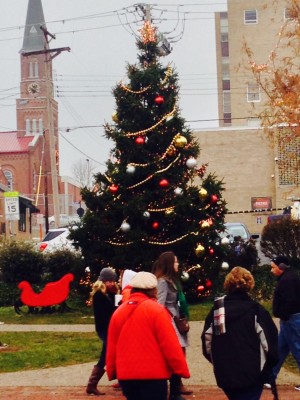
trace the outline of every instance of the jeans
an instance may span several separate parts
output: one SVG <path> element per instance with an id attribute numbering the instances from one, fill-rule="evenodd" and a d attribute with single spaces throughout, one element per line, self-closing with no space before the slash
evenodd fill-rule
<path id="1" fill-rule="evenodd" d="M 263 389 L 263 384 L 261 384 L 261 385 L 253 387 L 248 388 L 234 389 L 225 389 L 223 388 L 224 393 L 225 393 L 229 400 L 259 400 L 261 396 Z"/>
<path id="2" fill-rule="evenodd" d="M 127 400 L 167 400 L 168 391 L 168 387 L 167 380 L 118 380 L 122 388 L 123 393 Z"/>
<path id="3" fill-rule="evenodd" d="M 99 362 L 98 360 L 97 366 L 102 369 L 104 369 L 106 362 L 106 355 L 107 337 L 107 332 L 105 331 L 101 331 L 97 332 L 98 336 L 101 340 L 103 344 L 102 345 L 102 349 L 100 355 Z"/>
<path id="4" fill-rule="evenodd" d="M 276 378 L 286 358 L 291 351 L 298 365 L 300 371 L 300 313 L 290 315 L 290 318 L 286 321 L 280 320 L 280 331 L 278 337 L 278 346 L 279 360 L 277 364 L 273 369 L 273 373 Z"/>

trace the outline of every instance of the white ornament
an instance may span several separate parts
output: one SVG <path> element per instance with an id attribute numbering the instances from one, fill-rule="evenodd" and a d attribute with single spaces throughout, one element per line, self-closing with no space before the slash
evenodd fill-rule
<path id="1" fill-rule="evenodd" d="M 190 157 L 186 162 L 187 167 L 191 169 L 195 168 L 196 164 L 197 166 L 197 161 L 194 157 Z"/>
<path id="2" fill-rule="evenodd" d="M 128 164 L 126 168 L 126 172 L 130 174 L 133 174 L 135 171 L 135 167 L 133 166 L 134 165 Z"/>
<path id="3" fill-rule="evenodd" d="M 88 265 L 85 269 L 85 272 L 88 273 L 90 272 L 90 268 Z"/>
<path id="4" fill-rule="evenodd" d="M 189 275 L 188 272 L 184 271 L 183 273 L 182 271 L 181 279 L 184 283 L 185 282 L 189 279 Z"/>
<path id="5" fill-rule="evenodd" d="M 227 262 L 223 262 L 221 266 L 221 267 L 223 270 L 227 270 L 229 268 L 229 264 Z"/>
<path id="6" fill-rule="evenodd" d="M 150 219 L 150 213 L 147 211 L 146 210 L 143 214 L 143 217 L 148 219 L 149 217 Z"/>
<path id="7" fill-rule="evenodd" d="M 228 237 L 225 237 L 221 239 L 221 243 L 222 245 L 226 245 L 230 243 L 230 241 Z"/>
<path id="8" fill-rule="evenodd" d="M 120 229 L 124 232 L 126 232 L 130 230 L 131 229 L 130 225 L 126 222 L 123 222 L 121 225 Z"/>
<path id="9" fill-rule="evenodd" d="M 174 192 L 176 196 L 179 196 L 183 194 L 183 189 L 179 187 L 175 188 Z"/>

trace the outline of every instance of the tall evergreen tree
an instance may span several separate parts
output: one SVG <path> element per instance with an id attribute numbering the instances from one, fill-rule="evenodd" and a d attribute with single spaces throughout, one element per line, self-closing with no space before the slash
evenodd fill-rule
<path id="1" fill-rule="evenodd" d="M 225 202 L 222 198 L 223 185 L 214 175 L 206 174 L 206 165 L 196 165 L 199 154 L 199 145 L 181 116 L 178 101 L 179 92 L 178 77 L 170 63 L 164 67 L 159 61 L 161 56 L 156 28 L 147 21 L 141 30 L 137 45 L 139 50 L 138 63 L 127 67 L 127 82 L 119 82 L 113 90 L 116 103 L 116 109 L 112 116 L 114 123 L 105 125 L 106 136 L 115 143 L 105 172 L 95 175 L 96 185 L 92 191 L 85 187 L 82 191 L 82 197 L 88 207 L 82 225 L 71 234 L 82 249 L 87 265 L 97 270 L 105 266 L 111 266 L 117 269 L 132 268 L 146 270 L 150 270 L 155 259 L 162 251 L 173 250 L 183 265 L 188 266 L 200 263 L 204 269 L 206 264 L 212 266 L 214 261 L 221 253 L 218 232 L 223 229 Z"/>

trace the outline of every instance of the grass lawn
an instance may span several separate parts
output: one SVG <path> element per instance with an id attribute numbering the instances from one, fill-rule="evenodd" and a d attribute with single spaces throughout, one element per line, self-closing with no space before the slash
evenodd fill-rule
<path id="1" fill-rule="evenodd" d="M 95 333 L 41 332 L 2 332 L 0 335 L 0 343 L 7 343 L 8 347 L 3 347 L 0 351 L 0 372 L 7 372 L 63 366 L 95 361 L 97 360 L 101 349 L 101 343 Z M 0 307 L 0 322 L 8 324 L 94 324 L 92 308 L 84 306 L 77 308 L 71 312 L 47 314 L 16 314 L 13 307 Z M 204 320 L 212 305 L 212 301 L 205 301 L 198 304 L 193 304 L 189 306 L 191 321 L 199 321 Z M 293 372 L 298 372 L 298 367 L 293 357 L 289 356 L 284 367 Z M 262 303 L 266 309 L 271 310 L 271 302 Z"/>

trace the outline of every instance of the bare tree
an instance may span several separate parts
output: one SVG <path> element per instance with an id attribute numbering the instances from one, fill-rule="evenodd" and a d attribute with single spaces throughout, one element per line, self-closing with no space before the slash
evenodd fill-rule
<path id="1" fill-rule="evenodd" d="M 82 160 L 84 159 L 80 159 L 79 161 L 73 164 L 72 168 L 72 172 L 74 177 L 79 183 L 81 187 L 86 187 L 90 190 L 93 184 L 93 171 L 94 173 L 96 167 L 95 166 L 93 162 L 88 159 Z"/>

